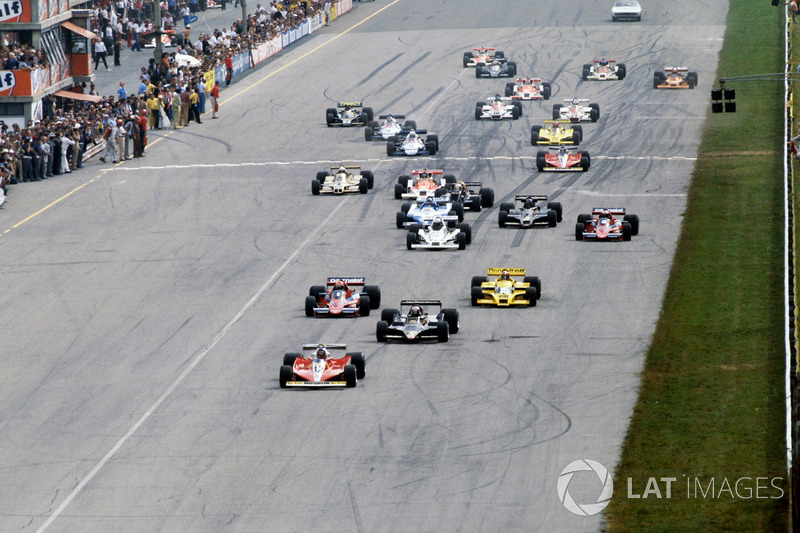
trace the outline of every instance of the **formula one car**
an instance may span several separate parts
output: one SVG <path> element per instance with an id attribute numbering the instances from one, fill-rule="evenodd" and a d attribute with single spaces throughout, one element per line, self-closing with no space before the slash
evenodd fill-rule
<path id="1" fill-rule="evenodd" d="M 480 212 L 482 208 L 491 208 L 494 204 L 494 189 L 482 187 L 482 182 L 469 182 L 457 181 L 454 183 L 447 183 L 443 189 L 437 189 L 433 196 L 441 201 L 447 201 L 460 204 L 467 210 Z"/>
<path id="2" fill-rule="evenodd" d="M 566 127 L 562 126 L 558 121 L 544 121 L 544 126 L 536 125 L 532 126 L 531 131 L 531 145 L 579 145 L 582 139 L 582 126 L 577 125 Z"/>
<path id="3" fill-rule="evenodd" d="M 522 114 L 522 107 L 520 102 L 513 101 L 508 97 L 501 97 L 498 93 L 494 97 L 490 97 L 488 102 L 482 101 L 476 103 L 474 115 L 476 120 L 484 119 L 499 120 L 507 118 L 517 120 Z"/>
<path id="4" fill-rule="evenodd" d="M 393 309 L 384 309 L 381 314 L 381 318 L 376 327 L 376 337 L 379 342 L 386 342 L 393 339 L 410 341 L 433 340 L 440 342 L 448 342 L 450 334 L 456 334 L 459 329 L 459 314 L 456 309 L 442 308 L 441 300 L 404 300 L 400 302 L 401 310 Z M 430 314 L 421 306 L 436 306 L 440 311 L 435 315 Z M 407 307 L 407 313 L 400 312 Z"/>
<path id="5" fill-rule="evenodd" d="M 599 119 L 600 113 L 599 105 L 595 103 L 591 103 L 587 106 L 581 105 L 590 100 L 574 98 L 564 100 L 567 105 L 557 104 L 553 104 L 552 114 L 553 120 L 567 121 L 574 123 L 585 121 L 595 122 Z"/>
<path id="6" fill-rule="evenodd" d="M 626 214 L 625 208 L 593 208 L 591 214 L 582 214 L 578 215 L 575 231 L 575 240 L 617 240 L 630 241 L 632 236 L 639 235 L 639 216 Z M 622 215 L 622 219 L 616 217 Z"/>
<path id="7" fill-rule="evenodd" d="M 410 226 L 415 223 L 425 227 L 431 224 L 436 217 L 457 217 L 457 222 L 463 222 L 463 217 L 464 209 L 463 205 L 457 202 L 442 201 L 429 196 L 424 198 L 418 198 L 415 204 L 409 202 L 404 204 L 396 215 L 396 225 L 398 229 Z"/>
<path id="8" fill-rule="evenodd" d="M 313 352 L 306 356 L 296 353 L 285 353 L 283 363 L 280 369 L 279 380 L 281 388 L 298 387 L 355 387 L 358 380 L 365 378 L 365 359 L 363 353 L 357 352 L 346 353 L 345 357 L 337 358 L 331 357 L 330 350 L 346 350 L 346 344 L 305 344 L 302 350 Z"/>
<path id="9" fill-rule="evenodd" d="M 590 167 L 591 159 L 588 151 L 582 151 L 570 150 L 563 146 L 556 148 L 549 148 L 555 152 L 537 151 L 537 168 L 539 172 L 546 171 L 566 172 L 569 171 L 587 171 Z"/>
<path id="10" fill-rule="evenodd" d="M 552 91 L 550 83 L 544 82 L 539 78 L 519 78 L 514 82 L 510 82 L 505 85 L 505 96 L 517 100 L 524 100 L 549 99 Z"/>
<path id="11" fill-rule="evenodd" d="M 372 172 L 366 170 L 362 171 L 360 166 L 350 166 L 340 165 L 331 167 L 330 172 L 326 171 L 318 172 L 316 176 L 312 181 L 311 187 L 313 195 L 328 194 L 332 194 L 337 195 L 347 193 L 357 193 L 366 194 L 374 185 L 374 176 Z"/>
<path id="12" fill-rule="evenodd" d="M 654 72 L 653 89 L 692 89 L 698 84 L 698 76 L 697 72 L 689 72 L 687 67 L 664 67 L 663 72 L 659 71 Z"/>
<path id="13" fill-rule="evenodd" d="M 642 12 L 642 8 L 637 0 L 617 0 L 612 7 L 612 21 L 641 21 Z"/>
<path id="14" fill-rule="evenodd" d="M 496 58 L 495 60 L 484 65 L 477 65 L 475 68 L 475 78 L 488 78 L 513 77 L 517 75 L 517 64 L 513 61 L 507 61 L 504 59 Z"/>
<path id="15" fill-rule="evenodd" d="M 406 243 L 409 250 L 420 249 L 429 249 L 434 250 L 453 249 L 464 250 L 467 244 L 471 244 L 471 227 L 466 223 L 456 223 L 458 216 L 451 215 L 449 216 L 437 217 L 426 227 L 419 224 L 412 224 L 407 235 Z"/>
<path id="16" fill-rule="evenodd" d="M 387 143 L 387 156 L 398 156 L 435 155 L 438 150 L 438 136 L 434 134 L 427 134 L 427 130 L 412 130 L 407 132 L 401 132 L 400 134 L 390 137 Z M 424 134 L 428 137 L 424 140 L 419 134 Z"/>
<path id="17" fill-rule="evenodd" d="M 598 80 L 602 81 L 611 80 L 623 80 L 626 75 L 626 64 L 618 63 L 614 60 L 607 60 L 603 58 L 598 60 L 596 58 L 592 63 L 583 65 L 582 80 Z"/>
<path id="18" fill-rule="evenodd" d="M 369 121 L 365 130 L 365 140 L 370 141 L 386 141 L 391 137 L 397 135 L 404 134 L 412 130 L 417 130 L 416 122 L 411 120 L 400 123 L 398 119 L 405 119 L 405 115 L 380 115 L 378 119 L 384 122 Z"/>
<path id="19" fill-rule="evenodd" d="M 519 305 L 535 307 L 541 295 L 541 283 L 539 277 L 525 277 L 525 268 L 488 268 L 486 276 L 473 276 L 471 282 L 471 306 L 488 305 L 504 307 Z M 499 276 L 491 282 L 487 276 Z M 515 280 L 514 277 L 523 277 L 522 281 Z"/>
<path id="20" fill-rule="evenodd" d="M 473 48 L 473 52 L 464 52 L 462 64 L 464 68 L 475 67 L 478 65 L 485 65 L 492 62 L 496 59 L 505 59 L 504 52 L 495 50 L 494 48 L 488 47 L 483 47 L 479 48 Z"/>
<path id="21" fill-rule="evenodd" d="M 435 191 L 443 188 L 446 184 L 455 182 L 455 176 L 449 175 L 443 175 L 444 171 L 440 169 L 429 170 L 429 169 L 412 171 L 412 176 L 404 175 L 400 176 L 394 190 L 395 194 L 395 199 L 415 199 L 434 195 Z"/>
<path id="22" fill-rule="evenodd" d="M 326 122 L 328 127 L 339 126 L 347 127 L 352 126 L 357 126 L 359 127 L 366 126 L 369 121 L 373 120 L 373 112 L 371 108 L 367 107 L 363 107 L 361 102 L 338 102 L 336 108 L 328 108 L 326 111 Z"/>
<path id="23" fill-rule="evenodd" d="M 368 316 L 371 309 L 376 309 L 380 307 L 381 299 L 381 292 L 378 286 L 365 285 L 365 277 L 328 277 L 325 286 L 312 286 L 305 301 L 305 312 L 307 317 L 323 316 L 342 317 Z"/>
<path id="24" fill-rule="evenodd" d="M 561 204 L 557 202 L 549 202 L 544 210 L 537 203 L 547 200 L 548 196 L 540 195 L 516 195 L 514 203 L 501 203 L 498 219 L 499 227 L 503 228 L 509 225 L 515 225 L 525 228 L 537 225 L 546 225 L 549 227 L 555 227 L 557 223 L 561 221 L 563 212 Z"/>

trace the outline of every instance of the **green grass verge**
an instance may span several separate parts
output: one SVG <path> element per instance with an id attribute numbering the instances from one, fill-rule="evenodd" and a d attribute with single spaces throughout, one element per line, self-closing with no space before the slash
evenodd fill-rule
<path id="1" fill-rule="evenodd" d="M 736 90 L 737 114 L 708 115 L 698 160 L 692 179 L 685 216 L 659 322 L 645 362 L 641 387 L 615 478 L 615 493 L 606 512 L 609 531 L 786 531 L 788 526 L 788 496 L 771 487 L 759 491 L 760 499 L 741 497 L 719 489 L 725 478 L 732 485 L 742 477 L 783 477 L 781 488 L 786 491 L 783 328 L 782 82 L 736 82 L 728 85 Z M 783 71 L 783 13 L 765 1 L 731 0 L 717 78 Z M 671 498 L 627 498 L 628 478 L 632 478 L 633 494 L 642 494 L 649 477 L 676 477 Z M 713 477 L 716 484 L 714 497 L 694 492 L 696 477 L 705 489 Z M 755 489 L 756 479 L 740 486 L 740 496 L 747 496 L 745 485 Z M 665 483 L 659 484 L 664 497 Z"/>

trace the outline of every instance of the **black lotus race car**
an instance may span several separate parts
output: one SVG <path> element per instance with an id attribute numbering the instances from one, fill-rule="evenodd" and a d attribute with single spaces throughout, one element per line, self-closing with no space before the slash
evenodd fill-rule
<path id="1" fill-rule="evenodd" d="M 373 120 L 373 112 L 371 108 L 367 107 L 363 107 L 361 102 L 339 102 L 336 108 L 328 108 L 326 111 L 326 123 L 328 127 L 338 126 L 347 127 L 353 126 L 358 127 L 366 126 L 368 122 Z"/>
<path id="2" fill-rule="evenodd" d="M 459 329 L 459 314 L 456 309 L 442 308 L 441 300 L 403 300 L 400 304 L 402 309 L 407 308 L 407 312 L 403 313 L 396 309 L 384 309 L 381 314 L 381 320 L 377 323 L 376 334 L 378 342 L 386 342 L 393 339 L 410 341 L 433 340 L 440 342 L 447 342 L 451 333 L 456 334 Z M 428 313 L 422 306 L 433 306 L 438 308 L 439 312 L 434 315 Z"/>

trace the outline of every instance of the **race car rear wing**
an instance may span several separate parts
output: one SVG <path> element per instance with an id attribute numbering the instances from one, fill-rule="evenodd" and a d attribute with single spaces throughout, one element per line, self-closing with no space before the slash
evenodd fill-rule
<path id="1" fill-rule="evenodd" d="M 424 173 L 428 174 L 439 175 L 444 173 L 443 169 L 425 169 L 423 170 L 412 170 L 412 175 L 418 175 Z"/>
<path id="2" fill-rule="evenodd" d="M 493 47 L 489 47 L 491 48 L 473 48 L 473 51 L 493 51 L 496 49 Z"/>
<path id="3" fill-rule="evenodd" d="M 504 270 L 508 271 L 510 276 L 525 276 L 526 270 L 523 268 L 503 268 L 491 267 L 487 269 L 487 276 L 500 276 Z"/>
<path id="4" fill-rule="evenodd" d="M 529 198 L 535 201 L 543 201 L 548 199 L 548 195 L 516 195 L 515 197 L 515 201 L 523 201 Z"/>
<path id="5" fill-rule="evenodd" d="M 328 277 L 325 285 L 335 285 L 336 282 L 340 281 L 345 283 L 349 285 L 365 285 L 365 277 Z"/>
<path id="6" fill-rule="evenodd" d="M 426 134 L 428 133 L 426 129 L 418 129 L 416 130 L 411 129 L 407 130 L 402 130 L 401 133 L 405 137 L 409 132 L 413 131 L 418 134 Z"/>
<path id="7" fill-rule="evenodd" d="M 378 119 L 384 120 L 390 117 L 397 119 L 406 119 L 405 115 L 386 114 L 388 115 L 379 115 Z"/>
<path id="8" fill-rule="evenodd" d="M 345 170 L 359 170 L 362 168 L 359 166 L 346 166 L 348 165 L 344 166 Z M 339 169 L 342 165 L 337 165 L 339 166 L 332 166 L 330 167 L 331 171 L 338 171 Z"/>
<path id="9" fill-rule="evenodd" d="M 674 70 L 676 70 L 680 72 L 686 72 L 689 70 L 688 67 L 664 67 L 663 71 L 668 72 L 670 72 Z"/>
<path id="10" fill-rule="evenodd" d="M 316 349 L 321 346 L 327 349 L 341 349 L 343 350 L 347 348 L 347 344 L 333 344 L 315 343 L 313 344 L 304 344 L 302 347 L 303 350 L 312 350 Z"/>
<path id="11" fill-rule="evenodd" d="M 603 60 L 597 59 L 593 60 L 594 63 L 599 63 Z M 606 60 L 606 62 L 611 63 L 616 63 L 616 60 Z"/>
<path id="12" fill-rule="evenodd" d="M 400 304 L 402 308 L 403 307 L 416 305 L 433 306 L 443 307 L 441 300 L 401 300 Z"/>
<path id="13" fill-rule="evenodd" d="M 592 215 L 598 214 L 602 214 L 603 211 L 607 210 L 610 214 L 615 215 L 624 215 L 626 212 L 625 208 L 608 208 L 592 207 Z"/>
<path id="14" fill-rule="evenodd" d="M 533 82 L 538 83 L 542 81 L 540 78 L 518 78 L 514 81 L 517 83 L 528 84 L 526 83 Z"/>
<path id="15" fill-rule="evenodd" d="M 468 187 L 482 187 L 482 182 L 478 182 L 474 181 L 472 182 L 468 182 L 464 181 L 466 182 L 460 182 L 464 185 Z M 451 189 L 453 184 L 449 184 Z"/>
<path id="16" fill-rule="evenodd" d="M 567 98 L 569 99 L 564 99 L 564 102 L 567 103 L 572 103 L 575 98 Z M 587 99 L 577 99 L 578 102 L 588 102 L 591 100 Z"/>
<path id="17" fill-rule="evenodd" d="M 356 101 L 352 102 L 338 102 L 336 106 L 342 108 L 347 107 L 363 107 L 361 101 Z"/>

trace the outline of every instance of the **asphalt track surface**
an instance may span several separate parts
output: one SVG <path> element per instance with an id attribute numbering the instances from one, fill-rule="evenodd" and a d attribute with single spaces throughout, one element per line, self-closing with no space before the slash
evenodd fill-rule
<path id="1" fill-rule="evenodd" d="M 724 28 L 726 2 L 665 1 L 648 10 L 642 23 L 611 24 L 607 3 L 493 1 L 498 16 L 487 16 L 485 2 L 396 0 L 357 5 L 351 15 L 283 55 L 225 94 L 220 119 L 168 135 L 151 146 L 145 159 L 54 179 L 18 193 L 0 214 L 2 256 L 0 424 L 0 531 L 593 531 L 602 527 L 602 516 L 573 516 L 559 503 L 555 484 L 562 469 L 576 459 L 591 458 L 614 470 L 636 395 L 643 356 L 656 321 L 675 245 Z M 475 239 L 465 252 L 409 252 L 393 218 L 400 206 L 391 193 L 396 177 L 426 164 L 493 187 L 499 202 L 521 192 L 551 195 L 564 204 L 564 222 L 554 229 L 498 229 L 496 207 L 468 217 Z M 331 275 L 360 275 L 381 286 L 384 307 L 395 307 L 402 298 L 438 298 L 461 312 L 461 331 L 445 345 L 378 344 L 374 335 L 377 317 L 339 320 L 305 319 L 302 304 L 308 288 Z M 601 121 L 584 127 L 584 147 L 594 158 L 588 173 L 538 174 L 529 140 L 530 126 L 549 117 L 551 104 L 576 95 L 601 104 Z M 553 81 L 554 96 L 549 102 L 525 103 L 521 120 L 498 123 L 475 122 L 474 103 L 502 90 L 506 80 L 478 80 L 461 63 L 462 52 L 479 45 L 494 45 L 519 63 L 519 73 Z M 441 153 L 432 159 L 386 159 L 384 144 L 364 142 L 362 129 L 326 129 L 323 110 L 339 100 L 361 99 L 378 113 L 404 113 L 440 136 Z M 367 355 L 367 374 L 355 390 L 281 391 L 277 379 L 283 353 L 315 341 L 344 342 Z M 543 295 L 536 309 L 474 309 L 469 306 L 469 279 L 491 266 L 524 267 L 542 279 Z M 641 217 L 641 234 L 628 243 L 586 243 L 573 240 L 575 217 L 593 206 L 622 206 Z M 365 196 L 311 197 L 310 180 L 328 161 L 363 162 L 376 174 L 376 188 Z M 700 85 L 693 91 L 653 91 L 653 70 L 674 62 L 699 71 Z M 629 76 L 622 82 L 581 82 L 581 65 L 600 55 L 626 62 Z M 597 481 L 572 497 L 586 504 L 598 495 Z"/>

